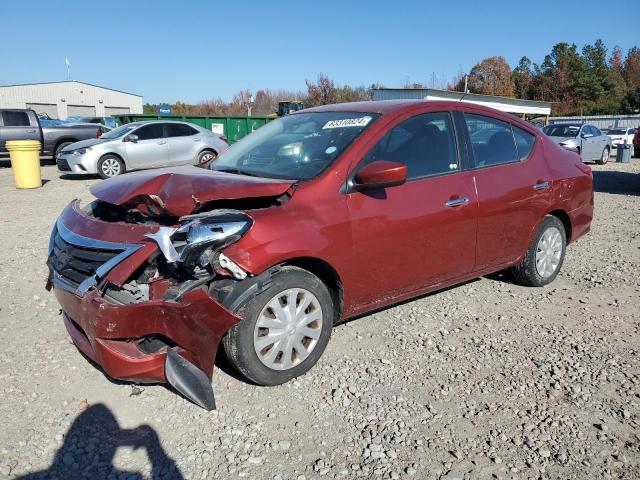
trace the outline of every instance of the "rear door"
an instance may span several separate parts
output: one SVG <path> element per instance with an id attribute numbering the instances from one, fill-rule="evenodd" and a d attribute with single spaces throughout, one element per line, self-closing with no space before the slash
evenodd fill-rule
<path id="1" fill-rule="evenodd" d="M 420 114 L 402 118 L 375 143 L 354 170 L 353 175 L 368 163 L 379 160 L 395 161 L 407 165 L 407 183 L 395 187 L 357 191 L 348 194 L 348 199 L 355 256 L 354 297 L 359 305 L 383 303 L 393 298 L 464 275 L 472 270 L 475 259 L 477 204 L 472 172 L 464 170 L 456 138 L 454 123 L 450 112 L 440 111 Z"/>
<path id="2" fill-rule="evenodd" d="M 460 107 L 469 133 L 468 139 L 475 167 L 474 173 L 479 203 L 476 260 L 476 270 L 497 270 L 518 260 L 527 249 L 533 230 L 547 211 L 551 202 L 552 183 L 541 148 L 535 141 L 536 137 L 532 132 L 510 124 L 505 120 L 487 116 L 486 112 L 474 110 L 470 107 Z M 482 131 L 492 132 L 486 141 Z"/>
<path id="3" fill-rule="evenodd" d="M 11 140 L 33 140 L 42 141 L 40 127 L 36 116 L 34 112 L 29 110 L 12 110 L 9 109 L 0 111 L 0 153 L 6 153 L 6 141 Z"/>
<path id="4" fill-rule="evenodd" d="M 168 150 L 168 161 L 170 165 L 194 164 L 199 147 L 203 146 L 202 135 L 199 131 L 189 125 L 177 123 L 166 123 L 166 131 Z"/>
<path id="5" fill-rule="evenodd" d="M 168 155 L 167 142 L 164 131 L 164 123 L 158 122 L 154 122 L 142 126 L 130 133 L 138 137 L 137 141 L 126 141 L 127 163 L 127 168 L 132 169 L 138 169 L 165 166 L 168 164 Z"/>

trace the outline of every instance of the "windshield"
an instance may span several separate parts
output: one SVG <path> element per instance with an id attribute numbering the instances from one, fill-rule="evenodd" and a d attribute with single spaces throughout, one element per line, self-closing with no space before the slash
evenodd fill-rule
<path id="1" fill-rule="evenodd" d="M 309 112 L 280 118 L 265 125 L 235 144 L 221 155 L 210 167 L 214 170 L 271 178 L 294 179 L 311 179 L 318 175 L 334 161 L 360 133 L 364 131 L 378 116 L 377 114 L 353 112 Z"/>
<path id="2" fill-rule="evenodd" d="M 545 134 L 549 136 L 562 137 L 576 137 L 580 129 L 580 125 L 549 125 L 542 129 Z"/>
<path id="3" fill-rule="evenodd" d="M 130 132 L 135 129 L 138 125 L 124 125 L 114 129 L 104 134 L 99 138 L 104 139 L 113 139 L 118 138 Z"/>

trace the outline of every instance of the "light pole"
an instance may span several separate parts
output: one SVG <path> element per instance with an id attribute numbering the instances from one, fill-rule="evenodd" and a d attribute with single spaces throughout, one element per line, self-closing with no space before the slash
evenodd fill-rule
<path id="1" fill-rule="evenodd" d="M 250 94 L 248 98 L 247 105 L 247 116 L 251 116 L 253 100 L 253 96 Z"/>

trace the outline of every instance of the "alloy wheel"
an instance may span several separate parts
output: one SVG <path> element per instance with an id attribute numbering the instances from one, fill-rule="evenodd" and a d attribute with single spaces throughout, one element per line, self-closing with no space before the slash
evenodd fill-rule
<path id="1" fill-rule="evenodd" d="M 111 177 L 115 176 L 119 174 L 121 168 L 119 163 L 116 159 L 112 158 L 107 158 L 102 162 L 101 169 L 105 176 Z"/>

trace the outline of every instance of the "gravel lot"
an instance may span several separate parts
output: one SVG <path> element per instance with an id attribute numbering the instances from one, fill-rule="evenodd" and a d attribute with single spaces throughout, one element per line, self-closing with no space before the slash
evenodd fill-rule
<path id="1" fill-rule="evenodd" d="M 563 271 L 553 285 L 538 289 L 517 286 L 499 274 L 393 307 L 336 327 L 324 357 L 309 374 L 281 387 L 261 388 L 237 380 L 221 360 L 213 380 L 219 410 L 207 413 L 160 385 L 139 387 L 109 380 L 74 348 L 67 337 L 55 298 L 44 290 L 46 252 L 51 225 L 63 207 L 73 198 L 90 199 L 88 188 L 96 179 L 59 179 L 54 166 L 43 167 L 44 188 L 32 191 L 15 191 L 8 162 L 0 162 L 0 228 L 4 248 L 0 252 L 0 330 L 4 343 L 0 356 L 0 478 L 30 475 L 34 478 L 249 478 L 253 479 L 380 478 L 460 479 L 465 478 L 546 478 L 565 479 L 640 478 L 640 209 L 640 160 L 633 163 L 593 166 L 596 186 L 596 214 L 591 234 L 569 247 Z"/>

